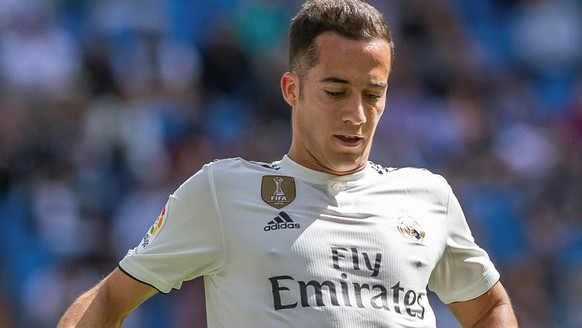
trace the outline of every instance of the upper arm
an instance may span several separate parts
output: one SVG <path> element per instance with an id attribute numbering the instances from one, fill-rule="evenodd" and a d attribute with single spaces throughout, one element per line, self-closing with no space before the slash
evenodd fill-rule
<path id="1" fill-rule="evenodd" d="M 99 292 L 104 298 L 110 306 L 108 310 L 124 318 L 135 308 L 149 298 L 157 293 L 156 289 L 131 277 L 118 268 L 115 268 L 99 285 Z"/>
<path id="2" fill-rule="evenodd" d="M 150 286 L 136 280 L 126 274 L 118 268 L 117 268 L 94 287 L 82 295 L 74 302 L 61 319 L 58 326 L 59 328 L 70 327 L 120 327 L 124 320 L 131 312 L 135 308 L 147 299 L 155 294 L 157 290 Z"/>
<path id="3" fill-rule="evenodd" d="M 514 314 L 509 297 L 502 284 L 499 282 L 488 291 L 482 295 L 474 299 L 466 301 L 452 303 L 448 305 L 451 311 L 463 327 L 517 327 L 517 321 Z"/>
<path id="4" fill-rule="evenodd" d="M 500 279 L 500 274 L 491 260 L 487 252 L 476 243 L 459 201 L 448 184 L 445 188 L 448 195 L 446 206 L 446 240 L 443 245 L 444 249 L 442 255 L 433 270 L 429 279 L 429 289 L 435 292 L 442 301 L 446 304 L 475 298 L 485 293 L 493 287 Z"/>

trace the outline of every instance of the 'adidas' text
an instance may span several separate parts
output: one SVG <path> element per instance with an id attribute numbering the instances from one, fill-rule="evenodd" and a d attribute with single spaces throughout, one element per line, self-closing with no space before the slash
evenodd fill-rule
<path id="1" fill-rule="evenodd" d="M 268 224 L 264 227 L 264 231 L 270 231 L 286 229 L 297 229 L 301 228 L 299 223 L 295 223 L 288 214 L 282 211 L 279 215 L 267 223 Z"/>

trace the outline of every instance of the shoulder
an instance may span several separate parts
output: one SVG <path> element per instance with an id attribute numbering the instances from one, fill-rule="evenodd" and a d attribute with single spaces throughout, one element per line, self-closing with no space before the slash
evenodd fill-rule
<path id="1" fill-rule="evenodd" d="M 377 175 L 376 179 L 385 180 L 402 186 L 408 189 L 422 189 L 443 192 L 448 192 L 450 187 L 446 179 L 442 175 L 434 173 L 428 169 L 417 167 L 385 167 L 381 165 L 370 162 L 370 166 Z"/>
<path id="2" fill-rule="evenodd" d="M 186 192 L 191 194 L 198 190 L 205 192 L 209 190 L 215 190 L 223 187 L 228 188 L 240 185 L 245 185 L 263 175 L 275 172 L 279 169 L 275 162 L 271 163 L 265 163 L 253 161 L 249 161 L 239 157 L 235 158 L 231 158 L 217 159 L 204 165 L 193 175 L 181 184 L 176 193 L 184 193 Z"/>
<path id="3" fill-rule="evenodd" d="M 217 159 L 205 165 L 202 169 L 202 171 L 206 171 L 213 179 L 246 179 L 256 175 L 273 174 L 281 169 L 276 162 L 269 163 L 247 160 L 240 157 L 234 158 Z"/>
<path id="4" fill-rule="evenodd" d="M 205 165 L 205 167 L 209 167 L 215 170 L 224 170 L 231 171 L 235 170 L 254 171 L 276 171 L 280 169 L 277 162 L 266 163 L 264 162 L 247 160 L 243 158 L 238 157 L 231 158 L 217 159 Z"/>

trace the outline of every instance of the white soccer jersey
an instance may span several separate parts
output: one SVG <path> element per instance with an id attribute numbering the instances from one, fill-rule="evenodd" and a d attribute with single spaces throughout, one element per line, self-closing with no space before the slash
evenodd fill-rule
<path id="1" fill-rule="evenodd" d="M 388 169 L 370 163 L 360 172 L 340 177 L 307 169 L 285 156 L 281 161 L 266 164 L 236 159 L 219 160 L 205 166 L 175 191 L 159 217 L 138 246 L 130 251 L 120 263 L 120 268 L 136 279 L 151 285 L 164 293 L 180 288 L 182 282 L 204 275 L 208 327 L 435 327 L 435 318 L 427 298 L 427 286 L 446 303 L 472 299 L 483 294 L 498 281 L 499 275 L 486 253 L 475 244 L 457 199 L 444 179 L 423 169 Z"/>

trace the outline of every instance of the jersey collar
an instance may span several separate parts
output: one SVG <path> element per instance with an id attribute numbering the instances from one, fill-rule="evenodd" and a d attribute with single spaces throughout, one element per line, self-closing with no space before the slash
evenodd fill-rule
<path id="1" fill-rule="evenodd" d="M 286 154 L 277 164 L 283 171 L 301 179 L 307 182 L 319 184 L 327 184 L 334 181 L 351 182 L 355 182 L 363 180 L 369 173 L 371 169 L 369 161 L 367 162 L 364 169 L 355 173 L 341 176 L 331 174 L 310 169 L 299 164 L 288 157 Z"/>

